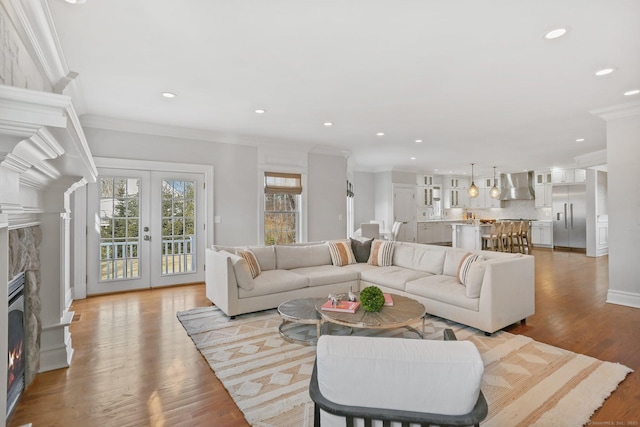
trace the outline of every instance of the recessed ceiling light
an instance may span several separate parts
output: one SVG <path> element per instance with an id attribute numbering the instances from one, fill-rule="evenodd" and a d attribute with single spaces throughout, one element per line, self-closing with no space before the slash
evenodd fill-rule
<path id="1" fill-rule="evenodd" d="M 421 139 L 417 139 L 416 138 L 415 143 L 421 143 L 424 141 Z"/>
<path id="2" fill-rule="evenodd" d="M 383 136 L 386 135 L 382 132 L 379 132 L 375 135 L 379 136 Z"/>
<path id="3" fill-rule="evenodd" d="M 327 127 L 334 125 L 333 124 L 332 122 L 326 122 L 325 121 L 324 126 L 328 126 Z"/>
<path id="4" fill-rule="evenodd" d="M 580 138 L 576 139 L 576 142 L 584 142 L 585 140 L 585 138 Z"/>
<path id="5" fill-rule="evenodd" d="M 638 89 L 634 89 L 636 90 L 631 90 L 624 93 L 625 96 L 629 96 L 636 95 L 640 93 L 640 90 Z"/>
<path id="6" fill-rule="evenodd" d="M 568 29 L 566 28 L 556 28 L 545 33 L 544 38 L 549 40 L 554 39 L 561 37 L 567 33 Z"/>
<path id="7" fill-rule="evenodd" d="M 262 114 L 266 113 L 266 110 L 262 109 L 256 109 L 255 111 L 254 109 L 255 113 L 260 114 Z"/>
<path id="8" fill-rule="evenodd" d="M 175 93 L 169 92 L 162 92 L 162 96 L 166 98 L 175 98 L 177 95 Z"/>
<path id="9" fill-rule="evenodd" d="M 411 157 L 410 160 L 416 160 L 416 157 Z"/>
<path id="10" fill-rule="evenodd" d="M 614 68 L 604 68 L 595 72 L 595 75 L 598 76 L 604 76 L 610 74 L 614 71 Z"/>
<path id="11" fill-rule="evenodd" d="M 85 0 L 64 0 L 68 3 L 73 4 L 83 4 L 87 1 Z"/>

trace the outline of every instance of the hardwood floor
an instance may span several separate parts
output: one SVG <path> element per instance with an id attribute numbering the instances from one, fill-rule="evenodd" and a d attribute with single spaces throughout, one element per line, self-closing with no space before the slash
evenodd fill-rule
<path id="1" fill-rule="evenodd" d="M 176 312 L 210 304 L 205 296 L 204 285 L 200 284 L 95 297 L 73 302 L 76 318 L 71 326 L 74 352 L 71 368 L 39 374 L 23 395 L 7 425 L 13 427 L 31 422 L 35 426 L 208 426 L 235 427 L 248 425 L 242 415 L 197 350 L 176 317 Z M 622 363 L 637 371 L 640 367 L 640 309 L 605 304 L 608 281 L 608 258 L 587 258 L 584 254 L 538 249 L 533 252 L 536 258 L 536 314 L 528 319 L 526 325 L 512 325 L 507 331 L 529 336 L 539 341 L 609 361 Z M 640 373 L 634 371 L 619 387 L 592 418 L 592 425 L 637 425 L 640 421 Z"/>

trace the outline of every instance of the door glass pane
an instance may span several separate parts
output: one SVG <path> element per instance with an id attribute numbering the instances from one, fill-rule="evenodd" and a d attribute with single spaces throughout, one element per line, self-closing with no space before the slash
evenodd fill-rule
<path id="1" fill-rule="evenodd" d="M 140 178 L 106 177 L 100 179 L 100 195 L 99 199 L 100 221 L 100 270 L 99 281 L 107 281 L 121 279 L 140 278 L 138 253 L 139 237 L 139 226 Z"/>
<path id="2" fill-rule="evenodd" d="M 161 205 L 162 225 L 162 261 L 161 265 L 162 275 L 193 272 L 196 270 L 195 219 L 196 188 L 195 181 L 179 180 L 162 180 L 162 201 Z"/>

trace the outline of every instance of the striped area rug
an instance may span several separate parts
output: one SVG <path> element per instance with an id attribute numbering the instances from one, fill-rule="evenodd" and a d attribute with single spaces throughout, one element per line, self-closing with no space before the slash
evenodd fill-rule
<path id="1" fill-rule="evenodd" d="M 459 340 L 470 340 L 478 347 L 485 365 L 482 388 L 489 405 L 489 413 L 482 425 L 487 427 L 520 426 L 581 426 L 587 423 L 590 417 L 631 370 L 623 365 L 602 361 L 535 341 L 525 336 L 499 332 L 489 337 L 474 329 L 435 317 L 427 318 L 425 333 L 426 339 L 442 339 L 443 328 L 453 328 Z M 279 334 L 280 316 L 273 310 L 239 316 L 231 321 L 217 307 L 203 307 L 177 313 L 178 318 L 193 341 L 252 426 L 265 427 L 311 427 L 313 423 L 313 406 L 308 394 L 308 386 L 315 356 L 315 346 L 305 346 L 284 341 Z M 362 331 L 357 333 L 416 338 L 416 334 L 405 329 L 385 331 Z M 308 325 L 300 325 L 299 334 L 315 333 Z"/>

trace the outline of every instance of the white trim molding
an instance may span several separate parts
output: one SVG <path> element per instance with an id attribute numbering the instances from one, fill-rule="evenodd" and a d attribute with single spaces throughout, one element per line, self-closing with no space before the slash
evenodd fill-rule
<path id="1" fill-rule="evenodd" d="M 622 291 L 614 290 L 609 290 L 607 294 L 607 298 L 606 302 L 609 303 L 637 308 L 640 308 L 640 294 Z"/>

